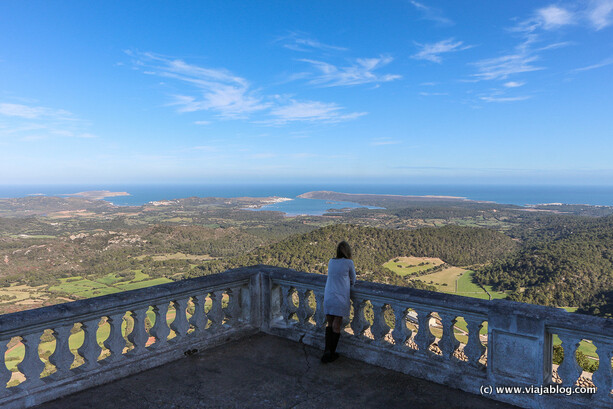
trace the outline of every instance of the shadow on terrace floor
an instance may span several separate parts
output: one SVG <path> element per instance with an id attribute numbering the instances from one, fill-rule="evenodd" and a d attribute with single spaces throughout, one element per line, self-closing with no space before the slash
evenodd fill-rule
<path id="1" fill-rule="evenodd" d="M 154 409 L 227 408 L 409 408 L 512 408 L 514 407 L 440 385 L 343 357 L 325 366 L 318 361 L 322 351 L 292 341 L 263 334 L 258 334 L 247 338 L 220 346 L 180 360 L 98 387 L 81 392 L 38 406 L 37 409 Z"/>

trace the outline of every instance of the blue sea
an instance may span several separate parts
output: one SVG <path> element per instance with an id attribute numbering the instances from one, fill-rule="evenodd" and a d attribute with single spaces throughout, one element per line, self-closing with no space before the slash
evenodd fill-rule
<path id="1" fill-rule="evenodd" d="M 551 186 L 435 185 L 365 184 L 220 184 L 213 185 L 193 184 L 125 185 L 110 184 L 106 185 L 44 185 L 0 186 L 0 198 L 21 197 L 37 195 L 59 196 L 83 191 L 106 190 L 114 192 L 123 191 L 128 192 L 130 196 L 107 197 L 106 200 L 117 205 L 128 206 L 140 205 L 153 201 L 192 197 L 267 197 L 274 196 L 290 198 L 294 200 L 268 205 L 263 209 L 283 211 L 288 214 L 321 214 L 329 209 L 339 209 L 349 207 L 361 207 L 355 203 L 295 198 L 301 194 L 309 191 L 324 190 L 348 193 L 392 194 L 401 195 L 434 195 L 463 197 L 471 200 L 488 201 L 504 204 L 524 205 L 550 203 L 583 204 L 613 206 L 613 186 Z"/>

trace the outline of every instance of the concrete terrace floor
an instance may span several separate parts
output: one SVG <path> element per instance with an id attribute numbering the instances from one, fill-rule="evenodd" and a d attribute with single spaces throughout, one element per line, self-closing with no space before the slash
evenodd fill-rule
<path id="1" fill-rule="evenodd" d="M 325 365 L 319 362 L 321 351 L 303 344 L 265 334 L 257 334 L 185 358 L 108 384 L 93 388 L 37 406 L 37 409 L 127 409 L 153 408 L 159 409 L 220 408 L 294 408 L 298 409 L 317 408 L 472 408 L 514 408 L 509 405 L 354 360 L 342 357 L 333 363 Z"/>

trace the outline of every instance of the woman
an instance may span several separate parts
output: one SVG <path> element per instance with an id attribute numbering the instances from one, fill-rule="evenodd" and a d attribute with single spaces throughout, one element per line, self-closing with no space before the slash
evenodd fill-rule
<path id="1" fill-rule="evenodd" d="M 336 351 L 340 335 L 342 321 L 344 316 L 349 316 L 350 312 L 350 288 L 355 284 L 356 278 L 356 274 L 350 247 L 347 242 L 343 241 L 338 244 L 336 258 L 330 259 L 328 266 L 328 271 L 327 280 L 324 293 L 324 312 L 326 315 L 327 323 L 325 339 L 325 352 L 321 359 L 323 363 L 332 362 L 338 358 Z"/>

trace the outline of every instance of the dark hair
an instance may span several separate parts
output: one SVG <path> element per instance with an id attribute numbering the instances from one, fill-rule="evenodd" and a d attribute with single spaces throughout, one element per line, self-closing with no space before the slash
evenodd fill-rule
<path id="1" fill-rule="evenodd" d="M 336 258 L 341 258 L 350 259 L 352 258 L 352 254 L 351 249 L 349 245 L 346 241 L 341 241 L 338 245 L 337 247 Z"/>

